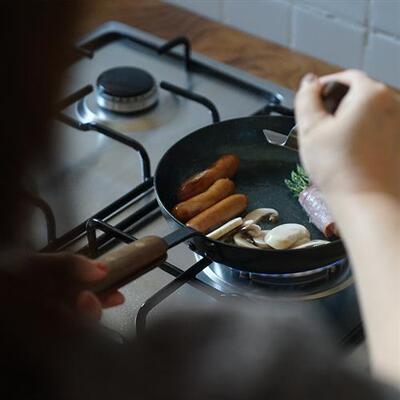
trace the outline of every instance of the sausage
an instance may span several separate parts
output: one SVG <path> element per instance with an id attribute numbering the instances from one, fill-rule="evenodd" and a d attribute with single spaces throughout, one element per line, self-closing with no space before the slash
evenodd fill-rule
<path id="1" fill-rule="evenodd" d="M 246 209 L 248 202 L 247 196 L 242 194 L 233 194 L 210 207 L 193 218 L 188 221 L 186 225 L 194 229 L 203 233 L 206 233 L 213 229 L 220 226 L 226 222 L 242 213 Z"/>
<path id="2" fill-rule="evenodd" d="M 206 191 L 214 182 L 221 178 L 231 178 L 236 174 L 239 164 L 239 158 L 233 154 L 227 154 L 222 156 L 205 170 L 196 174 L 184 181 L 178 189 L 177 196 L 179 201 L 184 201 Z"/>
<path id="3" fill-rule="evenodd" d="M 173 215 L 182 222 L 186 222 L 195 216 L 221 200 L 234 193 L 235 187 L 234 183 L 229 179 L 223 178 L 219 179 L 204 192 L 176 205 L 172 210 Z"/>

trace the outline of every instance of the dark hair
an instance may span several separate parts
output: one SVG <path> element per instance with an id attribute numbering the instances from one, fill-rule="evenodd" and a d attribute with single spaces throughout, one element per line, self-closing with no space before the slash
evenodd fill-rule
<path id="1" fill-rule="evenodd" d="M 27 179 L 30 170 L 38 160 L 43 160 L 49 153 L 52 144 L 48 121 L 52 112 L 71 44 L 69 38 L 74 26 L 75 0 L 13 0 L 6 2 L 2 2 L 0 24 L 2 43 L 2 59 L 0 65 L 1 92 L 0 101 L 1 116 L 0 153 L 0 208 L 2 212 L 2 227 L 0 231 L 0 244 L 3 248 L 14 245 L 26 216 L 24 212 L 26 205 L 20 194 L 27 184 Z"/>

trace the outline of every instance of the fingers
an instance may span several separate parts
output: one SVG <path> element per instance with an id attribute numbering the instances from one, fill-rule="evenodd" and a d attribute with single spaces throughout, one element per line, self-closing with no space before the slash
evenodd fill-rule
<path id="1" fill-rule="evenodd" d="M 321 84 L 318 78 L 312 74 L 307 74 L 302 80 L 299 91 L 297 93 L 295 100 L 295 110 L 296 120 L 301 134 L 307 133 L 310 129 L 321 121 L 330 116 L 328 112 L 324 109 L 320 94 L 321 96 Z"/>
<path id="2" fill-rule="evenodd" d="M 95 260 L 91 260 L 82 256 L 75 256 L 74 260 L 70 265 L 70 270 L 72 278 L 80 282 L 85 283 L 89 283 L 104 279 L 108 272 L 107 266 L 103 263 L 99 262 Z"/>
<path id="3" fill-rule="evenodd" d="M 102 307 L 108 308 L 122 304 L 125 299 L 121 292 L 115 291 L 102 295 L 100 299 L 94 293 L 88 290 L 84 290 L 85 287 L 89 287 L 91 283 L 104 279 L 108 273 L 108 269 L 106 265 L 98 261 L 89 259 L 83 256 L 65 253 L 57 253 L 55 254 L 38 254 L 30 258 L 24 272 L 31 285 L 36 288 L 40 296 L 48 296 L 54 302 L 58 302 L 78 311 L 78 313 L 87 315 L 95 319 L 100 319 Z"/>
<path id="4" fill-rule="evenodd" d="M 300 88 L 295 99 L 295 108 L 296 120 L 299 127 L 300 134 L 306 134 L 321 121 L 333 118 L 324 108 L 321 98 L 321 89 L 323 85 L 329 82 L 336 81 L 347 85 L 351 88 L 340 104 L 335 114 L 335 118 L 345 117 L 349 114 L 353 114 L 353 104 L 360 104 L 360 98 L 366 98 L 367 94 L 376 83 L 361 71 L 355 70 L 347 70 L 345 71 L 328 75 L 318 78 L 314 75 L 308 74 L 303 78 Z"/>
<path id="5" fill-rule="evenodd" d="M 78 287 L 84 284 L 98 281 L 105 278 L 108 272 L 108 268 L 105 264 L 95 260 L 91 260 L 85 257 L 76 255 L 64 255 L 64 260 L 68 265 L 72 279 L 75 281 Z M 99 319 L 101 316 L 101 309 L 112 307 L 122 304 L 125 300 L 124 296 L 119 291 L 113 291 L 97 297 L 91 291 L 83 291 L 76 296 L 78 296 L 77 305 L 79 309 L 95 318 Z"/>
<path id="6" fill-rule="evenodd" d="M 390 104 L 391 100 L 395 99 L 395 96 L 391 90 L 384 84 L 382 82 L 376 81 L 367 76 L 364 72 L 356 70 L 347 70 L 342 72 L 326 76 L 319 78 L 322 84 L 333 81 L 338 81 L 348 85 L 350 89 L 342 101 L 335 115 L 343 120 L 353 120 L 356 113 L 368 114 L 369 112 L 373 112 L 377 113 L 380 108 Z"/>
<path id="7" fill-rule="evenodd" d="M 124 295 L 121 292 L 117 291 L 113 291 L 113 292 L 105 294 L 100 296 L 100 300 L 103 307 L 103 308 L 107 308 L 114 307 L 120 305 L 124 303 L 125 299 Z"/>
<path id="8" fill-rule="evenodd" d="M 31 268 L 34 268 L 36 274 L 45 274 L 49 277 L 53 277 L 59 281 L 64 281 L 64 285 L 69 281 L 88 282 L 88 283 L 103 279 L 107 274 L 107 266 L 98 261 L 89 259 L 83 256 L 65 253 L 58 253 L 54 254 L 37 254 L 32 259 Z"/>
<path id="9" fill-rule="evenodd" d="M 330 82 L 335 81 L 346 84 L 351 87 L 357 85 L 367 82 L 373 82 L 373 80 L 368 77 L 365 73 L 359 70 L 346 70 L 341 72 L 340 72 L 323 76 L 319 78 L 320 82 L 323 84 Z"/>
<path id="10" fill-rule="evenodd" d="M 351 104 L 354 102 L 360 103 L 362 101 L 372 93 L 383 88 L 384 86 L 383 84 L 372 79 L 367 76 L 364 72 L 357 70 L 346 70 L 346 71 L 324 76 L 320 78 L 321 84 L 325 84 L 329 82 L 336 81 L 343 83 L 349 86 L 349 91 L 346 95 L 341 104 L 345 103 L 347 108 L 349 103 Z M 340 113 L 340 105 L 338 110 Z"/>
<path id="11" fill-rule="evenodd" d="M 102 310 L 102 306 L 99 299 L 90 291 L 83 291 L 77 296 L 76 303 L 76 308 L 79 313 L 86 317 L 97 320 L 101 319 Z"/>
<path id="12" fill-rule="evenodd" d="M 114 291 L 104 295 L 100 296 L 100 298 L 96 297 L 92 292 L 88 291 L 84 291 L 79 293 L 76 300 L 76 310 L 82 315 L 89 318 L 97 320 L 101 319 L 102 312 L 102 308 L 108 308 L 117 306 L 124 303 L 125 299 L 122 293 L 118 291 Z"/>

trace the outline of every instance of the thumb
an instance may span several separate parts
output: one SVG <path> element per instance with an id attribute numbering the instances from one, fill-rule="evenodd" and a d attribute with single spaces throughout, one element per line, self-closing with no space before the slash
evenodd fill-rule
<path id="1" fill-rule="evenodd" d="M 295 111 L 296 121 L 301 135 L 302 134 L 306 134 L 317 124 L 330 115 L 324 108 L 321 98 L 321 84 L 318 78 L 313 74 L 308 74 L 303 77 L 300 88 L 295 97 Z"/>

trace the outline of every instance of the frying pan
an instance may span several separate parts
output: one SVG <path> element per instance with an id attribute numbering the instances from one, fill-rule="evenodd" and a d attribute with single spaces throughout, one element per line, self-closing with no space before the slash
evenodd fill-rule
<path id="1" fill-rule="evenodd" d="M 309 222 L 306 213 L 284 184 L 284 179 L 288 177 L 299 161 L 298 154 L 283 147 L 275 146 L 268 143 L 263 133 L 264 128 L 288 134 L 294 124 L 294 119 L 287 117 L 264 116 L 228 120 L 202 128 L 185 137 L 170 148 L 159 162 L 155 175 L 154 185 L 158 202 L 167 221 L 176 229 L 187 231 L 186 227 L 171 214 L 171 210 L 177 202 L 176 194 L 181 183 L 190 176 L 206 168 L 223 154 L 231 153 L 237 155 L 240 160 L 239 170 L 234 179 L 237 193 L 247 194 L 249 200 L 248 211 L 264 207 L 277 209 L 280 214 L 279 223 L 298 223 L 307 227 L 310 231 L 312 238 L 323 239 L 323 234 Z M 294 250 L 270 250 L 245 248 L 215 240 L 197 234 L 189 239 L 189 245 L 195 252 L 212 260 L 244 271 L 262 273 L 291 273 L 304 271 L 330 264 L 345 256 L 342 243 L 338 240 L 324 246 Z"/>
<path id="2" fill-rule="evenodd" d="M 108 278 L 94 291 L 101 291 L 130 276 L 130 280 L 165 260 L 168 249 L 180 242 L 186 241 L 191 249 L 200 255 L 222 264 L 248 272 L 282 274 L 301 272 L 307 271 L 334 263 L 345 256 L 344 244 L 339 240 L 335 240 L 328 244 L 312 248 L 282 250 L 245 248 L 211 239 L 187 227 L 172 215 L 171 210 L 177 202 L 176 194 L 181 183 L 190 176 L 206 168 L 223 154 L 232 153 L 237 155 L 240 160 L 239 170 L 234 179 L 237 193 L 247 194 L 249 201 L 248 212 L 257 208 L 270 207 L 275 208 L 280 212 L 279 223 L 300 223 L 310 230 L 312 239 L 324 238 L 321 232 L 310 223 L 305 212 L 284 184 L 284 179 L 288 177 L 299 161 L 297 152 L 268 143 L 263 133 L 265 129 L 288 135 L 295 123 L 293 118 L 281 116 L 255 116 L 229 120 L 204 127 L 188 135 L 172 146 L 164 155 L 158 165 L 154 178 L 154 186 L 157 200 L 163 214 L 175 231 L 163 238 L 152 236 L 141 239 L 121 249 L 123 254 L 116 253 L 106 256 L 111 272 Z"/>

